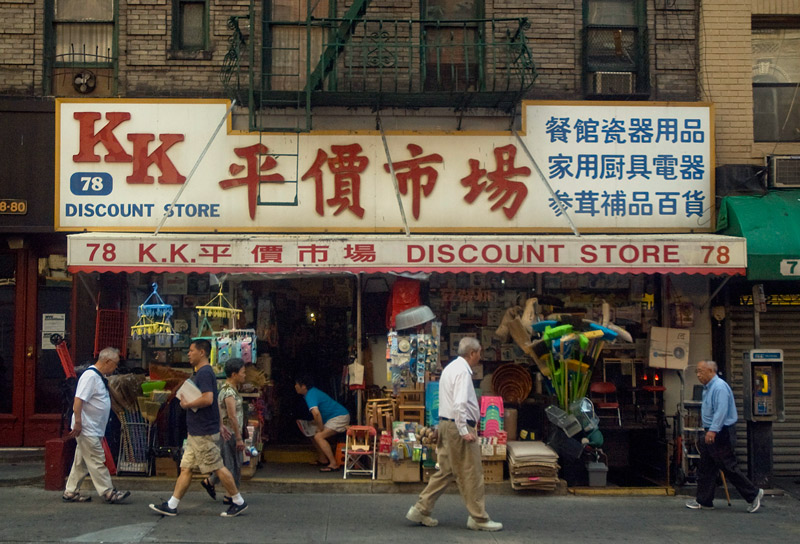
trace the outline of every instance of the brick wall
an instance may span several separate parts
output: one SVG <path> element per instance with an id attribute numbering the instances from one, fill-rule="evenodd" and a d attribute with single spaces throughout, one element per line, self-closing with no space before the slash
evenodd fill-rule
<path id="1" fill-rule="evenodd" d="M 0 4 L 0 38 L 0 93 L 11 95 L 41 95 L 43 37 L 43 0 L 2 0 Z"/>
<path id="2" fill-rule="evenodd" d="M 228 16 L 248 14 L 250 0 L 209 0 L 209 29 L 210 45 L 207 51 L 195 54 L 172 52 L 172 0 L 120 0 L 117 24 L 118 46 L 117 95 L 130 97 L 153 96 L 185 96 L 216 97 L 226 95 L 219 77 L 228 48 Z M 484 15 L 488 18 L 527 17 L 530 22 L 526 35 L 539 75 L 529 97 L 582 100 L 581 48 L 583 21 L 583 0 L 485 0 Z M 697 31 L 695 0 L 646 0 L 650 58 L 651 98 L 655 100 L 695 100 L 697 96 L 695 35 Z M 0 0 L 0 14 L 4 21 L 13 21 L 0 29 L 0 94 L 42 94 L 44 0 Z M 367 15 L 417 19 L 421 16 L 419 0 L 372 0 Z M 251 26 L 254 40 L 260 44 L 260 12 Z M 348 0 L 337 2 L 340 17 L 352 3 Z M 244 48 L 242 61 L 245 67 L 249 61 L 249 51 Z M 729 4 L 744 4 L 745 0 L 735 0 Z M 770 5 L 779 1 L 758 0 Z M 726 4 L 719 0 L 712 0 L 711 4 Z M 255 63 L 261 59 L 257 48 Z"/>

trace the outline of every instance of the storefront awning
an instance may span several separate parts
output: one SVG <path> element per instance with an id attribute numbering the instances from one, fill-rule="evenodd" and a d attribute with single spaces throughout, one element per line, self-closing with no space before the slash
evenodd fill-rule
<path id="1" fill-rule="evenodd" d="M 777 280 L 796 280 L 800 275 L 800 190 L 773 191 L 763 196 L 730 196 L 723 198 L 720 208 L 718 222 L 718 231 L 722 234 L 745 237 L 747 241 L 747 278 L 754 281 Z"/>
<path id="2" fill-rule="evenodd" d="M 747 265 L 745 239 L 709 234 L 656 235 L 518 236 L 471 236 L 331 235 L 278 235 L 172 234 L 150 235 L 126 233 L 83 233 L 68 236 L 68 266 L 70 272 L 195 272 L 218 273 L 451 272 L 532 272 L 652 274 L 658 273 L 731 275 L 744 274 Z"/>

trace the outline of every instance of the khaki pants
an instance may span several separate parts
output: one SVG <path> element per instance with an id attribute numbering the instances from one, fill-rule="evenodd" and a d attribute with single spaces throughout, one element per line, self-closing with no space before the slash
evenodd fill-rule
<path id="1" fill-rule="evenodd" d="M 81 434 L 76 437 L 77 442 L 73 464 L 66 485 L 66 491 L 73 493 L 79 491 L 84 478 L 89 474 L 98 494 L 102 496 L 114 488 L 110 474 L 105 464 L 105 453 L 101 443 L 102 437 L 88 436 Z"/>
<path id="2" fill-rule="evenodd" d="M 433 474 L 428 484 L 419 497 L 416 507 L 423 515 L 431 515 L 436 502 L 445 491 L 450 482 L 455 480 L 470 516 L 477 522 L 484 522 L 490 519 L 485 509 L 484 482 L 480 446 L 477 442 L 468 442 L 462 439 L 454 422 L 448 421 L 440 421 L 439 428 L 438 461 L 441 469 Z"/>

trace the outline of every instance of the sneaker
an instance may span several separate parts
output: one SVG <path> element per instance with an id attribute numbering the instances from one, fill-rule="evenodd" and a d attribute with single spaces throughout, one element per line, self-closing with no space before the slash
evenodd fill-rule
<path id="1" fill-rule="evenodd" d="M 497 522 L 490 520 L 483 522 L 479 522 L 475 520 L 470 516 L 468 519 L 467 525 L 468 529 L 479 531 L 491 531 L 489 532 L 501 531 L 503 528 L 503 523 Z"/>
<path id="2" fill-rule="evenodd" d="M 714 506 L 710 506 L 702 505 L 695 500 L 692 500 L 686 503 L 686 507 L 692 509 L 714 509 Z"/>
<path id="3" fill-rule="evenodd" d="M 754 500 L 750 503 L 747 509 L 749 513 L 753 513 L 757 511 L 760 507 L 761 503 L 761 499 L 763 498 L 764 493 L 764 489 L 759 489 L 758 493 Z"/>
<path id="4" fill-rule="evenodd" d="M 232 498 L 229 496 L 223 496 L 223 500 L 222 501 L 223 505 L 229 505 L 233 504 Z"/>
<path id="5" fill-rule="evenodd" d="M 438 525 L 438 520 L 431 517 L 423 514 L 417 509 L 415 505 L 412 505 L 406 515 L 406 519 L 413 522 L 429 527 L 434 527 Z"/>
<path id="6" fill-rule="evenodd" d="M 234 503 L 230 505 L 230 506 L 226 512 L 221 513 L 221 517 L 233 517 L 237 516 L 247 509 L 248 506 L 246 502 L 243 502 L 240 506 Z"/>
<path id="7" fill-rule="evenodd" d="M 168 505 L 168 501 L 163 501 L 160 505 L 150 504 L 149 508 L 162 515 L 167 516 L 176 516 L 178 512 L 177 513 L 177 508 L 170 508 Z"/>

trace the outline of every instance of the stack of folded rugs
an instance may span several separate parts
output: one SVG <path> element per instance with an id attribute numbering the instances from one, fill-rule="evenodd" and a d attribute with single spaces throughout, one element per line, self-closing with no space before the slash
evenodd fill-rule
<path id="1" fill-rule="evenodd" d="M 555 490 L 558 482 L 558 454 L 543 442 L 535 441 L 511 441 L 507 446 L 510 478 L 513 490 L 526 489 L 550 491 Z"/>

